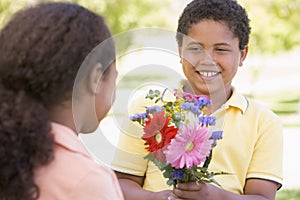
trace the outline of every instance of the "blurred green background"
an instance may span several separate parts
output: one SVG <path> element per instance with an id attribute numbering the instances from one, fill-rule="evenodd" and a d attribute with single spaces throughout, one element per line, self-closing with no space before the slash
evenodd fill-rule
<path id="1" fill-rule="evenodd" d="M 300 131 L 300 63 L 299 59 L 300 51 L 300 0 L 238 0 L 247 9 L 251 22 L 252 31 L 249 45 L 250 49 L 245 68 L 241 70 L 238 80 L 235 83 L 242 91 L 246 95 L 264 102 L 275 112 L 281 117 L 285 128 L 295 128 Z M 109 27 L 114 35 L 122 33 L 132 29 L 150 27 L 157 27 L 175 31 L 178 17 L 185 6 L 191 0 L 82 0 L 67 0 L 67 2 L 71 2 L 79 4 L 96 12 L 104 16 Z M 4 26 L 13 13 L 27 6 L 31 6 L 44 0 L 0 0 L 0 27 Z M 285 189 L 278 191 L 277 200 L 300 200 L 300 190 L 294 189 Z M 124 43 L 121 48 L 126 48 L 130 46 L 133 38 L 128 38 Z M 138 81 L 135 77 L 127 77 L 129 81 L 135 80 Z"/>
<path id="2" fill-rule="evenodd" d="M 300 51 L 300 0 L 243 0 L 238 1 L 247 9 L 251 22 L 252 31 L 250 41 L 250 52 L 248 57 L 247 70 L 247 76 L 251 83 L 252 87 L 243 93 L 249 96 L 264 101 L 277 113 L 285 117 L 284 123 L 288 126 L 300 126 L 300 120 L 292 119 L 291 121 L 289 116 L 299 114 L 300 84 L 298 80 L 292 82 L 289 76 L 291 74 L 300 76 L 300 62 L 296 58 Z M 105 16 L 107 22 L 114 35 L 130 30 L 138 28 L 151 27 L 158 27 L 176 31 L 178 17 L 185 6 L 190 0 L 106 0 L 65 0 L 79 4 Z M 22 8 L 45 0 L 0 0 L 0 27 L 4 25 L 13 13 Z M 280 87 L 275 91 L 270 94 L 270 89 L 266 88 L 267 92 L 262 91 L 260 86 L 259 90 L 252 85 L 258 85 L 262 79 L 265 84 L 267 79 L 272 77 L 272 72 L 277 72 L 278 82 L 272 87 Z M 125 48 L 129 46 L 133 38 L 128 38 L 124 43 L 121 48 Z M 280 67 L 278 63 L 283 63 Z M 278 61 L 279 56 L 282 60 Z M 238 82 L 237 84 L 244 84 Z"/>
<path id="3" fill-rule="evenodd" d="M 300 17 L 300 0 L 248 0 L 238 0 L 248 11 L 251 21 L 252 31 L 250 45 L 251 43 L 251 51 L 260 54 L 276 54 L 285 51 L 289 51 L 294 49 L 300 45 L 300 25 L 299 21 Z M 184 7 L 190 0 L 129 0 L 65 0 L 65 1 L 79 4 L 105 16 L 107 22 L 114 35 L 131 29 L 145 27 L 161 27 L 176 31 L 176 26 L 178 17 Z M 0 0 L 0 27 L 9 19 L 11 14 L 24 7 L 32 5 L 39 2 L 45 2 L 45 0 Z"/>

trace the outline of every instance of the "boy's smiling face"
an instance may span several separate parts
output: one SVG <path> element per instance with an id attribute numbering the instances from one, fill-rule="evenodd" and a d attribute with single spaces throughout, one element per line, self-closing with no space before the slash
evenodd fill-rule
<path id="1" fill-rule="evenodd" d="M 212 20 L 202 20 L 197 23 L 192 25 L 188 32 L 188 35 L 183 37 L 182 47 L 179 48 L 179 52 L 182 59 L 183 72 L 190 83 L 193 89 L 196 94 L 204 94 L 208 95 L 222 89 L 229 93 L 231 88 L 231 83 L 236 73 L 239 66 L 243 66 L 241 65 L 247 54 L 247 47 L 243 50 L 239 50 L 239 41 L 225 23 Z"/>

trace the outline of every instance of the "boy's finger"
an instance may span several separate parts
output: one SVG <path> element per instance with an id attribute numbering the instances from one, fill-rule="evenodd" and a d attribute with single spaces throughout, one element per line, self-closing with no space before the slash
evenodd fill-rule
<path id="1" fill-rule="evenodd" d="M 183 190 L 189 190 L 193 191 L 196 190 L 200 190 L 201 188 L 205 183 L 197 182 L 191 182 L 187 183 L 178 183 L 176 186 L 176 188 Z"/>

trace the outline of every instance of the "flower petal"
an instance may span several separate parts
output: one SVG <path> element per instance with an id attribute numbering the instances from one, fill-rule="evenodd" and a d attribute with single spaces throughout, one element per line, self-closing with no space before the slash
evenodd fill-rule
<path id="1" fill-rule="evenodd" d="M 208 157 L 211 149 L 213 141 L 210 139 L 211 135 L 209 131 L 206 127 L 201 127 L 196 124 L 188 124 L 183 126 L 180 130 L 180 134 L 177 134 L 165 151 L 167 163 L 176 168 L 182 168 L 185 166 L 189 168 L 195 165 L 199 165 L 200 163 L 205 161 L 206 157 Z M 189 142 L 193 142 L 194 146 L 192 149 L 187 150 L 185 147 Z"/>

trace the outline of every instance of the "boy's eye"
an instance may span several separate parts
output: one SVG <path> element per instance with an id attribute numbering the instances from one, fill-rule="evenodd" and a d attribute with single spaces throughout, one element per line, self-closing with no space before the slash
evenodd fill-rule
<path id="1" fill-rule="evenodd" d="M 224 48 L 216 48 L 216 51 L 224 52 L 229 51 L 228 49 Z"/>
<path id="2" fill-rule="evenodd" d="M 188 49 L 186 50 L 191 51 L 201 51 L 202 49 L 202 47 L 200 46 L 191 46 L 186 48 Z"/>

